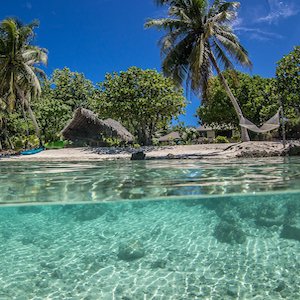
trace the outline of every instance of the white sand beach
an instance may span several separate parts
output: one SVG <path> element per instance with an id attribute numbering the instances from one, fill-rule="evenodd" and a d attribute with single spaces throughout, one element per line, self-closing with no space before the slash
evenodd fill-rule
<path id="1" fill-rule="evenodd" d="M 212 159 L 222 159 L 240 157 L 256 157 L 279 156 L 284 154 L 291 145 L 295 145 L 295 143 L 287 145 L 285 150 L 281 142 L 245 142 L 247 143 L 227 144 L 211 144 L 185 145 L 158 147 L 147 147 L 139 149 L 121 148 L 91 148 L 87 147 L 79 148 L 69 148 L 54 150 L 47 150 L 34 155 L 24 156 L 12 156 L 8 158 L 2 158 L 1 161 L 17 161 L 78 161 L 103 160 L 130 159 L 133 152 L 144 151 L 146 154 L 146 159 L 195 159 L 199 158 Z"/>

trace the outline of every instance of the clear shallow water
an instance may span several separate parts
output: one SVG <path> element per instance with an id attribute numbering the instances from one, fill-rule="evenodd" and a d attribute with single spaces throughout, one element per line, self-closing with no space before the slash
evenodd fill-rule
<path id="1" fill-rule="evenodd" d="M 300 159 L 271 159 L 228 162 L 170 161 L 84 163 L 0 163 L 0 199 L 3 204 L 0 210 L 0 299 L 156 299 L 300 299 Z"/>
<path id="2" fill-rule="evenodd" d="M 183 160 L 159 161 L 144 161 L 140 162 L 120 161 L 80 163 L 64 163 L 0 162 L 0 202 L 4 203 L 72 202 L 118 201 L 124 199 L 155 199 L 159 197 L 191 196 L 204 197 L 211 195 L 248 194 L 263 192 L 294 190 L 300 190 L 300 159 L 270 158 L 268 159 L 257 159 L 217 161 L 213 162 Z"/>

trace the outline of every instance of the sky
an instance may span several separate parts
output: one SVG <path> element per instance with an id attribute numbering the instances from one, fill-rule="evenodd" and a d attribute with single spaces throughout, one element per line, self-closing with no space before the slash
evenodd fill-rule
<path id="1" fill-rule="evenodd" d="M 38 19 L 41 23 L 34 43 L 49 50 L 49 60 L 46 72 L 50 76 L 54 69 L 68 67 L 73 71 L 82 72 L 89 79 L 96 83 L 103 80 L 105 73 L 109 72 L 125 70 L 134 65 L 146 69 L 156 69 L 160 71 L 161 61 L 159 48 L 157 43 L 162 34 L 154 29 L 144 29 L 143 25 L 148 18 L 157 18 L 165 16 L 166 10 L 155 6 L 154 0 L 48 0 L 44 1 L 38 0 L 0 0 L 1 4 L 0 19 L 7 17 L 17 17 L 25 23 Z M 300 44 L 300 0 L 240 0 L 241 4 L 234 28 L 242 43 L 248 51 L 253 64 L 252 70 L 244 70 L 252 75 L 256 74 L 265 77 L 275 76 L 276 62 L 291 51 L 293 47 Z M 186 110 L 186 115 L 179 119 L 189 125 L 197 125 L 197 119 L 194 115 L 201 101 L 195 97 L 188 96 L 189 103 Z"/>

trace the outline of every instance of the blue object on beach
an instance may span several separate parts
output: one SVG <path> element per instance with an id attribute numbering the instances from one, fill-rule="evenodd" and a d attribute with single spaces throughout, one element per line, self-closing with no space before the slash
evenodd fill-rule
<path id="1" fill-rule="evenodd" d="M 32 149 L 30 150 L 23 151 L 19 154 L 24 155 L 31 155 L 36 154 L 46 149 L 43 147 L 41 147 L 39 148 Z"/>

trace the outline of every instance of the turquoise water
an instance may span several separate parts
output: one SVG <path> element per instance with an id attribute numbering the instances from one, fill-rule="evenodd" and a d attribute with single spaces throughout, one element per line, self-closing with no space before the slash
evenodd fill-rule
<path id="1" fill-rule="evenodd" d="M 207 162 L 201 161 L 172 161 L 65 163 L 32 163 L 0 162 L 0 274 L 0 299 L 131 299 L 300 299 L 300 159 L 273 158 L 261 160 L 244 160 Z"/>

